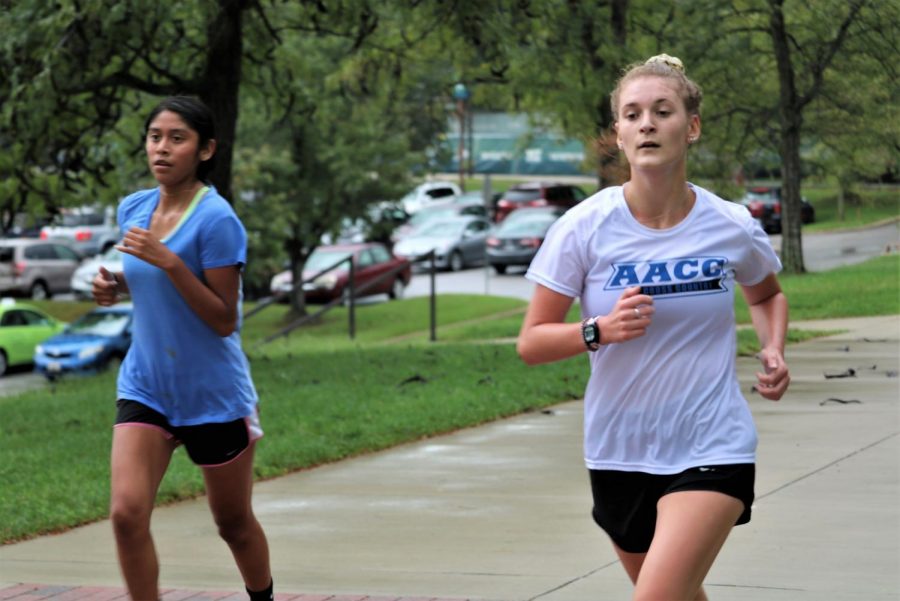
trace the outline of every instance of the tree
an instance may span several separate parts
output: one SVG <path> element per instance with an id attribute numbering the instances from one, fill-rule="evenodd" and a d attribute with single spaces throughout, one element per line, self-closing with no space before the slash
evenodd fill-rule
<path id="1" fill-rule="evenodd" d="M 118 2 L 64 0 L 56 3 L 31 2 L 15 4 L 0 17 L 0 29 L 11 34 L 4 45 L 0 61 L 8 78 L 0 90 L 4 106 L 0 126 L 0 139 L 17 141 L 4 174 L 15 178 L 17 194 L 0 199 L 6 208 L 31 203 L 30 197 L 37 196 L 52 211 L 62 203 L 61 190 L 75 193 L 93 184 L 106 186 L 105 178 L 125 156 L 139 155 L 139 136 L 122 134 L 118 127 L 137 124 L 128 116 L 145 110 L 146 102 L 156 97 L 177 94 L 195 94 L 210 106 L 218 126 L 217 160 L 210 178 L 227 199 L 230 195 L 231 161 L 238 110 L 238 95 L 244 61 L 261 61 L 277 42 L 265 25 L 267 17 L 261 3 L 250 0 L 219 0 L 212 2 L 159 3 L 149 0 L 125 0 Z M 256 16 L 255 22 L 245 23 L 246 15 Z"/>
<path id="2" fill-rule="evenodd" d="M 689 53 L 701 67 L 699 79 L 712 99 L 712 110 L 704 121 L 715 125 L 711 139 L 718 155 L 743 159 L 752 150 L 770 147 L 780 159 L 782 195 L 782 261 L 787 272 L 804 272 L 800 218 L 803 157 L 800 150 L 828 137 L 827 130 L 812 128 L 823 122 L 806 120 L 822 105 L 835 102 L 855 81 L 847 57 L 857 54 L 869 57 L 868 65 L 888 64 L 891 53 L 886 28 L 876 32 L 873 23 L 897 22 L 897 7 L 894 1 L 870 5 L 866 0 L 830 0 L 810 4 L 783 0 L 712 0 L 693 4 L 687 12 L 688 22 L 697 33 L 688 44 Z M 881 38 L 880 47 L 873 47 L 861 41 L 866 38 Z"/>
<path id="3" fill-rule="evenodd" d="M 372 203 L 396 197 L 410 185 L 410 172 L 425 161 L 425 151 L 446 123 L 442 86 L 427 73 L 410 63 L 407 54 L 411 47 L 390 19 L 397 16 L 386 2 L 380 14 L 367 13 L 365 23 L 379 23 L 377 27 L 367 26 L 365 32 L 357 31 L 359 18 L 332 19 L 327 38 L 315 30 L 297 27 L 281 35 L 284 43 L 272 54 L 273 69 L 260 72 L 261 80 L 252 90 L 266 90 L 264 95 L 248 90 L 249 103 L 267 118 L 248 117 L 240 139 L 248 147 L 239 156 L 237 185 L 240 191 L 238 209 L 250 227 L 257 222 L 265 224 L 269 247 L 276 241 L 281 245 L 279 255 L 287 258 L 295 283 L 300 283 L 306 260 L 319 244 L 323 235 L 338 230 L 344 220 L 365 216 Z M 297 286 L 290 298 L 294 315 L 306 313 L 303 291 Z M 278 22 L 287 31 L 292 20 L 289 13 Z"/>

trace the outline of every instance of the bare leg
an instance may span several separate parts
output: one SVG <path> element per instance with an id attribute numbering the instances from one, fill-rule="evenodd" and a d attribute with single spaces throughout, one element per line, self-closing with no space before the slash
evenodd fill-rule
<path id="1" fill-rule="evenodd" d="M 247 588 L 257 591 L 266 589 L 271 582 L 268 545 L 262 528 L 253 513 L 251 504 L 252 488 L 252 469 L 255 444 L 251 443 L 251 446 L 232 462 L 222 466 L 203 469 L 209 504 L 220 535 L 230 548 Z"/>
<path id="2" fill-rule="evenodd" d="M 656 529 L 651 546 L 640 566 L 634 594 L 635 601 L 707 600 L 702 587 L 702 583 L 743 508 L 742 502 L 735 498 L 718 492 L 702 491 L 684 491 L 666 495 L 659 501 Z"/>
<path id="3" fill-rule="evenodd" d="M 110 515 L 116 541 L 120 568 L 131 598 L 137 601 L 154 601 L 159 598 L 158 586 L 159 566 L 150 530 L 150 519 L 158 487 L 164 475 L 176 445 L 174 441 L 165 437 L 159 430 L 142 426 L 128 425 L 114 428 L 111 458 L 111 496 Z"/>

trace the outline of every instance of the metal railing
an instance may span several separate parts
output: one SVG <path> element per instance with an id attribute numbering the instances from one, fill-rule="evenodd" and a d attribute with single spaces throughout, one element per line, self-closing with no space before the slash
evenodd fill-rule
<path id="1" fill-rule="evenodd" d="M 348 306 L 348 322 L 349 337 L 354 340 L 356 332 L 356 299 L 366 291 L 406 269 L 406 265 L 400 265 L 388 271 L 359 287 L 355 284 L 356 268 L 351 256 L 348 256 L 321 270 L 314 275 L 300 282 L 301 292 L 303 286 L 340 267 L 345 263 L 349 263 L 348 272 L 348 282 L 343 294 L 327 303 L 314 313 L 306 315 L 295 320 L 275 333 L 254 344 L 254 348 L 258 348 L 288 334 L 295 329 L 312 321 L 336 307 L 346 302 Z M 436 308 L 435 251 L 432 250 L 411 260 L 412 264 L 429 261 L 430 290 L 429 297 L 430 342 L 436 341 Z M 244 319 L 249 318 L 290 295 L 298 287 L 293 284 L 291 289 L 278 292 L 271 297 L 261 302 L 245 315 Z"/>

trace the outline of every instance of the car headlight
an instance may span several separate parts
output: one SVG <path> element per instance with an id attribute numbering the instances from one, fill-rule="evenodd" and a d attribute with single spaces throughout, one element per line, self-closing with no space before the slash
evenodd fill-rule
<path id="1" fill-rule="evenodd" d="M 313 282 L 316 288 L 332 289 L 336 286 L 338 279 L 337 275 L 333 274 L 326 274 L 317 278 Z"/>
<path id="2" fill-rule="evenodd" d="M 100 344 L 88 346 L 79 351 L 78 356 L 79 359 L 89 359 L 94 357 L 100 354 L 104 350 L 104 346 Z"/>
<path id="3" fill-rule="evenodd" d="M 44 353 L 44 349 L 42 345 L 37 345 L 35 348 L 35 354 L 39 355 L 43 355 Z"/>

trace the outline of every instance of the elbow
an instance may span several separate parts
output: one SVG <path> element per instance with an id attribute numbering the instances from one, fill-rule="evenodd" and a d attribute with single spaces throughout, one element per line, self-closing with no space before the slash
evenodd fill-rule
<path id="1" fill-rule="evenodd" d="M 529 366 L 537 365 L 541 362 L 536 353 L 533 345 L 529 344 L 527 340 L 520 336 L 517 341 L 516 348 L 517 353 L 522 360 Z"/>
<path id="2" fill-rule="evenodd" d="M 237 328 L 237 319 L 229 319 L 229 320 L 222 322 L 216 324 L 213 328 L 217 335 L 223 338 L 227 338 L 235 332 Z"/>

